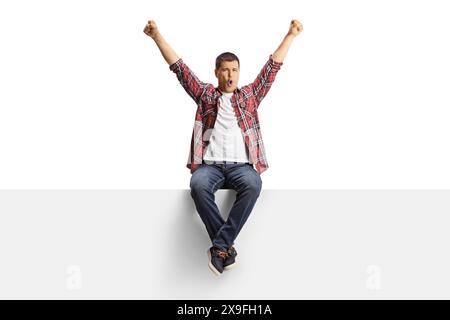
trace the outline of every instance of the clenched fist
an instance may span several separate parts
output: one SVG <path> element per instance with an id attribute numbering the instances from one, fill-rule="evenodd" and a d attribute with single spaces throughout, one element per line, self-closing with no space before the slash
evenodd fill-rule
<path id="1" fill-rule="evenodd" d="M 149 20 L 143 31 L 145 34 L 154 39 L 158 33 L 158 29 L 156 24 L 153 20 Z"/>
<path id="2" fill-rule="evenodd" d="M 303 27 L 301 23 L 297 20 L 292 20 L 291 23 L 290 28 L 288 34 L 290 35 L 297 36 L 303 29 Z"/>

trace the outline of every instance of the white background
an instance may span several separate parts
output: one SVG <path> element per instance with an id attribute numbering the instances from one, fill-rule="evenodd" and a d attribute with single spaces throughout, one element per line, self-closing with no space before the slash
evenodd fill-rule
<path id="1" fill-rule="evenodd" d="M 271 90 L 259 109 L 262 129 L 270 168 L 263 175 L 264 188 L 281 189 L 450 188 L 449 116 L 450 33 L 449 6 L 446 1 L 195 1 L 29 1 L 1 1 L 0 7 L 0 189 L 88 188 L 95 189 L 176 189 L 189 187 L 190 173 L 186 166 L 196 106 L 181 87 L 151 39 L 142 32 L 147 20 L 154 19 L 167 40 L 201 80 L 217 84 L 213 73 L 215 57 L 225 51 L 235 52 L 241 59 L 241 86 L 251 82 L 286 33 L 291 19 L 296 18 L 304 24 L 304 30 L 294 42 Z"/>

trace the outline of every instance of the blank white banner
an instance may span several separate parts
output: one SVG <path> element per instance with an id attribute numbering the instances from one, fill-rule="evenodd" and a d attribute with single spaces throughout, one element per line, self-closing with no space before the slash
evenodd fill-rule
<path id="1" fill-rule="evenodd" d="M 450 259 L 448 255 L 450 192 L 440 190 L 264 190 L 235 242 L 238 265 L 218 278 L 209 271 L 206 251 L 210 246 L 208 235 L 196 211 L 188 190 L 19 190 L 0 192 L 0 298 L 65 299 L 306 299 L 418 299 L 450 299 Z M 235 191 L 219 190 L 215 195 L 222 215 L 226 217 L 235 197 Z"/>

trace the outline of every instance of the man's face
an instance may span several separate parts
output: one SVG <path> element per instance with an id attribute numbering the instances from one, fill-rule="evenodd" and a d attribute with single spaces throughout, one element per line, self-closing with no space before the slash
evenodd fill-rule
<path id="1" fill-rule="evenodd" d="M 215 74 L 218 79 L 218 86 L 220 90 L 224 92 L 231 93 L 237 88 L 239 77 L 239 64 L 236 60 L 234 61 L 222 61 L 220 68 L 215 70 Z"/>

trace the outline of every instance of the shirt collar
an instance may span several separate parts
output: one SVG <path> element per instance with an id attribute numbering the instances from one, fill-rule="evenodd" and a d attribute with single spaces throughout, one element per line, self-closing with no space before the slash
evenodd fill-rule
<path id="1" fill-rule="evenodd" d="M 236 94 L 240 92 L 241 90 L 238 88 L 236 88 L 233 92 L 233 94 Z M 222 94 L 221 90 L 217 87 L 216 88 L 215 87 L 216 91 L 220 93 L 220 97 Z"/>

